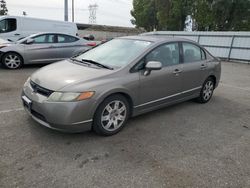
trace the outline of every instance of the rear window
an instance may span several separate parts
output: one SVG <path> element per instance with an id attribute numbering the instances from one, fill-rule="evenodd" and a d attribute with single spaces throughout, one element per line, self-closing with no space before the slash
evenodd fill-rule
<path id="1" fill-rule="evenodd" d="M 66 35 L 58 35 L 58 43 L 69 43 L 74 42 L 80 40 L 77 38 L 72 36 Z"/>
<path id="2" fill-rule="evenodd" d="M 189 43 L 183 43 L 183 47 L 184 59 L 184 63 L 188 63 L 200 61 L 204 58 L 204 54 L 202 54 L 203 50 L 199 47 L 193 44 Z"/>
<path id="3" fill-rule="evenodd" d="M 16 19 L 12 18 L 8 18 L 10 19 L 5 19 L 0 21 L 0 33 L 3 33 L 15 31 L 17 27 L 17 24 Z"/>

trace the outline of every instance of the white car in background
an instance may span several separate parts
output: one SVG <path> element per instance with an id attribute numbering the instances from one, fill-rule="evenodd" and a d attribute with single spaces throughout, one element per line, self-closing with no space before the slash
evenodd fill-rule
<path id="1" fill-rule="evenodd" d="M 16 41 L 26 37 L 33 34 L 41 32 L 53 32 L 57 33 L 57 32 L 71 35 L 76 36 L 77 36 L 78 31 L 77 26 L 75 23 L 70 22 L 58 21 L 42 19 L 14 16 L 1 16 L 0 19 L 0 38 L 2 38 L 9 41 Z"/>

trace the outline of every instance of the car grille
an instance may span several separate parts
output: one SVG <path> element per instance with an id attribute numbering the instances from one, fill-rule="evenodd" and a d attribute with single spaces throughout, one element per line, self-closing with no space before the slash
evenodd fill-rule
<path id="1" fill-rule="evenodd" d="M 30 81 L 30 84 L 32 88 L 35 93 L 38 93 L 44 96 L 49 97 L 54 91 L 44 88 L 35 83 L 36 82 Z"/>

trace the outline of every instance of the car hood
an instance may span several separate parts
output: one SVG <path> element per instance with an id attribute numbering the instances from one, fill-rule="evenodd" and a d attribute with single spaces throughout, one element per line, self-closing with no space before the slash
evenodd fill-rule
<path id="1" fill-rule="evenodd" d="M 74 85 L 80 83 L 86 82 L 91 80 L 96 79 L 109 74 L 113 71 L 111 70 L 105 69 L 92 67 L 88 67 L 83 65 L 71 62 L 71 60 L 65 60 L 60 62 L 49 65 L 42 68 L 37 71 L 31 76 L 31 80 L 40 86 L 47 89 L 55 91 L 59 91 L 65 87 L 67 86 Z"/>

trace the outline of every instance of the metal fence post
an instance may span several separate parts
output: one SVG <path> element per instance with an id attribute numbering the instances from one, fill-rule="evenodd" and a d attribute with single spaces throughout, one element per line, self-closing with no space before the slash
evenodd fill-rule
<path id="1" fill-rule="evenodd" d="M 201 35 L 198 35 L 198 41 L 196 42 L 200 43 L 200 39 Z"/>
<path id="2" fill-rule="evenodd" d="M 228 62 L 231 58 L 231 54 L 232 50 L 235 37 L 235 35 L 233 35 L 232 38 L 231 44 L 228 56 Z"/>

